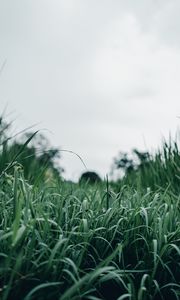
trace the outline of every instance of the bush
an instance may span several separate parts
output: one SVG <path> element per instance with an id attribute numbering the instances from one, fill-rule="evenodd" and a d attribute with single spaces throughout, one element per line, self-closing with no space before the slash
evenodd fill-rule
<path id="1" fill-rule="evenodd" d="M 80 183 L 84 182 L 92 184 L 101 182 L 101 178 L 100 177 L 96 172 L 88 171 L 86 172 L 84 172 L 81 176 L 79 180 Z"/>

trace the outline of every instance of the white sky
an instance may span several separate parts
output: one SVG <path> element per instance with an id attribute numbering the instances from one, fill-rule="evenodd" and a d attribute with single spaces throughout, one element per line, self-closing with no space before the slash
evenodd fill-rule
<path id="1" fill-rule="evenodd" d="M 117 156 L 119 151 L 129 151 L 135 147 L 141 150 L 160 147 L 162 135 L 167 136 L 170 132 L 175 133 L 180 121 L 177 117 L 180 113 L 180 20 L 179 16 L 180 0 L 75 0 L 0 0 L 0 67 L 7 60 L 0 77 L 0 112 L 8 102 L 8 111 L 15 111 L 17 130 L 39 122 L 38 128 L 47 128 L 51 133 L 45 131 L 53 146 L 74 151 L 80 155 L 89 169 L 99 172 L 102 177 L 109 172 L 113 157 Z M 76 179 L 85 170 L 78 157 L 63 152 L 61 162 L 66 171 L 65 178 Z"/>

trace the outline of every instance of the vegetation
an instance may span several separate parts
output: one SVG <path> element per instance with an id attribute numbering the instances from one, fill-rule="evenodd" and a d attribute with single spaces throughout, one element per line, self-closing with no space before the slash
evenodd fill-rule
<path id="1" fill-rule="evenodd" d="M 84 183 L 88 182 L 88 183 L 92 184 L 96 183 L 101 182 L 101 178 L 99 176 L 96 172 L 88 171 L 84 172 L 81 176 L 79 181 L 80 183 Z"/>
<path id="2" fill-rule="evenodd" d="M 178 194 L 180 193 L 180 153 L 177 141 L 174 142 L 170 139 L 168 143 L 164 141 L 162 148 L 159 150 L 157 152 L 154 156 L 149 154 L 148 152 L 141 152 L 135 149 L 132 153 L 136 155 L 133 160 L 132 155 L 130 158 L 127 153 L 120 153 L 119 157 L 115 158 L 113 165 L 113 170 L 118 169 L 122 169 L 124 172 L 124 176 L 119 181 L 119 187 L 125 185 L 129 185 L 137 189 L 144 190 L 150 187 L 154 191 L 159 190 L 163 190 L 167 189 L 172 191 L 173 193 Z"/>
<path id="3" fill-rule="evenodd" d="M 49 143 L 46 137 L 41 134 L 37 132 L 33 133 L 26 133 L 21 136 L 18 141 L 13 139 L 13 138 L 10 134 L 11 123 L 4 122 L 3 117 L 0 117 L 0 171 L 2 174 L 4 170 L 8 171 L 11 175 L 13 172 L 13 167 L 18 164 L 19 166 L 23 166 L 24 174 L 25 178 L 30 183 L 36 184 L 39 180 L 43 181 L 47 181 L 50 177 L 61 176 L 63 169 L 57 164 L 57 160 L 60 158 L 60 154 L 59 150 L 54 148 L 50 148 Z"/>
<path id="4" fill-rule="evenodd" d="M 52 173 L 49 181 L 41 171 L 56 168 L 51 164 L 46 165 L 34 151 L 27 155 L 31 143 L 35 135 L 30 135 L 24 143 L 19 143 L 20 147 L 15 150 L 15 145 L 11 140 L 5 143 L 5 129 L 0 131 L 1 148 L 0 155 L 0 261 L 0 300 L 28 300 L 32 299 L 43 300 L 55 299 L 64 300 L 87 299 L 91 300 L 106 299 L 156 300 L 163 299 L 179 299 L 180 293 L 179 277 L 180 257 L 180 212 L 179 179 L 180 156 L 177 144 L 165 145 L 163 151 L 150 158 L 142 165 L 125 174 L 124 178 L 113 184 L 107 180 L 97 182 L 93 185 L 86 182 L 76 184 L 63 181 L 56 172 Z M 26 159 L 19 161 L 25 152 Z M 29 160 L 33 153 L 34 164 Z"/>

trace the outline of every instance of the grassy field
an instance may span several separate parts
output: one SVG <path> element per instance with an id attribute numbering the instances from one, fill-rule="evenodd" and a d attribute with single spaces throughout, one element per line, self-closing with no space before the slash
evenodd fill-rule
<path id="1" fill-rule="evenodd" d="M 0 164 L 1 168 L 0 181 L 0 300 L 27 300 L 34 299 L 41 300 L 56 299 L 60 300 L 91 299 L 123 300 L 180 299 L 179 279 L 180 275 L 180 176 L 180 157 L 177 144 L 169 145 L 165 144 L 163 149 L 143 168 L 131 174 L 122 180 L 115 183 L 105 181 L 92 185 L 85 183 L 78 184 L 66 182 L 54 175 L 50 180 L 44 176 L 33 182 L 24 177 L 24 167 L 17 162 L 25 147 L 11 157 L 7 146 L 1 140 Z M 35 169 L 29 164 L 31 175 L 37 174 Z M 28 157 L 26 163 L 26 169 L 28 165 Z"/>

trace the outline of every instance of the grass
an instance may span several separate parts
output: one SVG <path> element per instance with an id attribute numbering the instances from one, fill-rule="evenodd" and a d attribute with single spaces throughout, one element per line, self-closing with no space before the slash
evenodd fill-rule
<path id="1" fill-rule="evenodd" d="M 52 177 L 50 182 L 46 182 L 44 177 L 40 178 L 37 184 L 32 184 L 25 178 L 23 166 L 11 160 L 6 166 L 6 171 L 1 173 L 0 184 L 0 299 L 5 300 L 45 300 L 51 299 L 64 300 L 87 299 L 95 300 L 99 299 L 140 300 L 179 299 L 180 293 L 179 277 L 180 269 L 180 197 L 178 191 L 178 172 L 174 174 L 179 165 L 178 147 L 175 153 L 169 150 L 166 162 L 161 152 L 146 168 L 146 176 L 142 176 L 142 169 L 120 182 L 113 183 L 106 181 L 92 185 L 84 183 L 78 184 L 66 182 L 57 176 Z M 154 178 L 156 171 L 158 175 Z"/>
<path id="2" fill-rule="evenodd" d="M 135 170 L 128 172 L 126 176 L 118 182 L 118 186 L 116 181 L 115 188 L 122 187 L 126 185 L 133 187 L 140 190 L 150 188 L 155 191 L 158 190 L 163 190 L 167 189 L 175 194 L 180 194 L 180 152 L 177 141 L 174 141 L 170 138 L 168 143 L 164 141 L 161 148 L 156 152 L 154 156 L 153 155 L 149 155 L 148 159 L 143 163 Z"/>

